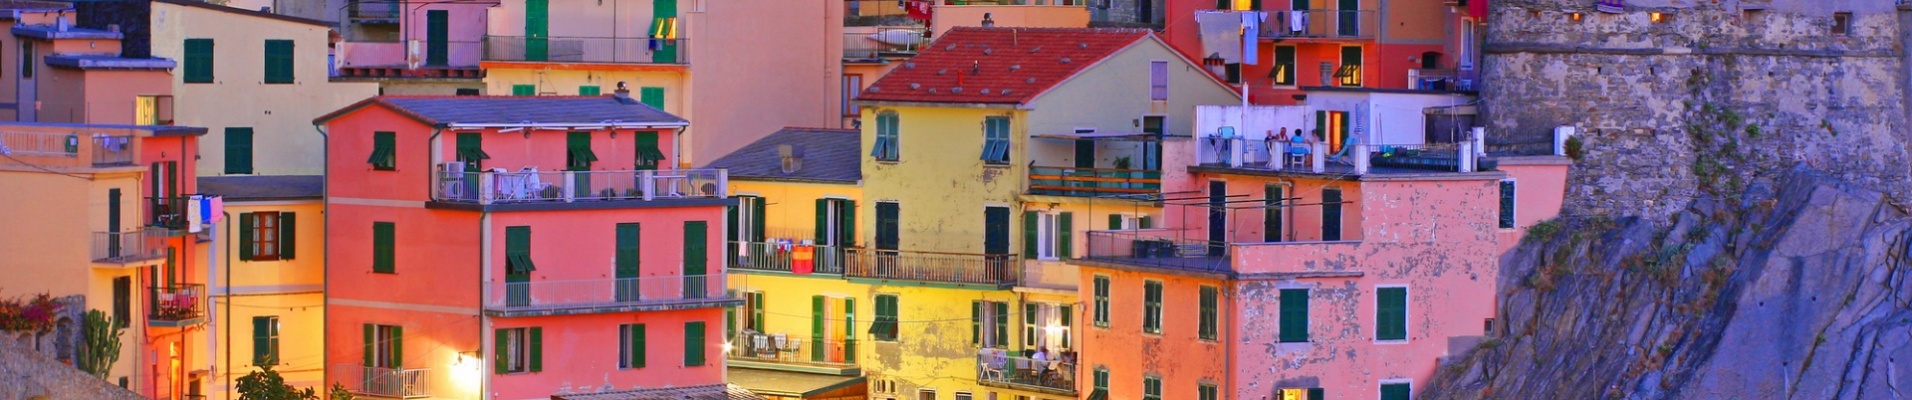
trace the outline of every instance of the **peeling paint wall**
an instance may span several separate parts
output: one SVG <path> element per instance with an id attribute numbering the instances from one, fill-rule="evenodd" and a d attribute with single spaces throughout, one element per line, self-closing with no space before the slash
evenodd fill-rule
<path id="1" fill-rule="evenodd" d="M 866 198 L 872 206 L 859 205 L 857 218 L 859 241 L 874 243 L 876 231 L 875 202 L 899 202 L 899 237 L 901 250 L 982 253 L 985 235 L 984 206 L 1010 207 L 1012 227 L 1020 226 L 1017 194 L 1025 185 L 1028 160 L 1017 156 L 1025 154 L 1027 113 L 1015 110 L 947 107 L 889 107 L 867 106 L 863 108 L 865 121 L 875 121 L 876 113 L 895 112 L 899 115 L 899 161 L 877 161 L 862 149 Z M 1006 165 L 985 165 L 980 158 L 985 140 L 983 122 L 987 116 L 1010 116 L 1011 161 Z M 877 123 L 865 123 L 861 143 L 875 144 Z M 1021 249 L 1020 235 L 1011 234 L 1011 249 Z"/>
<path id="2" fill-rule="evenodd" d="M 1080 279 L 1085 306 L 1083 310 L 1080 380 L 1085 389 L 1092 387 L 1094 370 L 1101 368 L 1109 370 L 1109 399 L 1141 399 L 1145 376 L 1161 377 L 1163 399 L 1192 399 L 1200 381 L 1220 382 L 1231 377 L 1224 362 L 1229 347 L 1224 340 L 1199 339 L 1199 291 L 1202 286 L 1223 288 L 1225 284 L 1218 278 L 1202 278 L 1170 274 L 1119 270 L 1084 266 Z M 1145 281 L 1163 282 L 1162 334 L 1143 333 Z M 1098 276 L 1110 278 L 1109 326 L 1096 326 L 1094 322 L 1094 279 Z M 1221 312 L 1218 327 L 1225 331 L 1236 326 L 1251 326 L 1248 321 L 1238 321 L 1226 312 Z M 1221 308 L 1227 310 L 1237 297 L 1224 294 Z M 1081 391 L 1086 396 L 1093 389 Z M 1228 396 L 1245 399 L 1259 398 Z"/>

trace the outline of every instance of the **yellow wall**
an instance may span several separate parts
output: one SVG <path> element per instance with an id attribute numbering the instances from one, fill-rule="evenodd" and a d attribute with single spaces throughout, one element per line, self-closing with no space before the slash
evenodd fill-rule
<path id="1" fill-rule="evenodd" d="M 299 387 L 325 387 L 323 353 L 324 300 L 323 291 L 324 242 L 323 207 L 317 200 L 299 201 L 249 202 L 225 202 L 229 218 L 218 225 L 219 273 L 208 281 L 209 298 L 217 302 L 219 315 L 210 322 L 218 335 L 219 346 L 209 352 L 202 346 L 193 347 L 199 352 L 194 357 L 204 357 L 209 353 L 215 362 L 229 366 L 234 379 L 256 370 L 252 358 L 254 346 L 252 318 L 258 316 L 279 316 L 279 362 L 275 367 L 289 383 Z M 241 213 L 272 211 L 296 215 L 296 255 L 294 260 L 252 261 L 240 260 L 238 250 L 239 221 Z M 225 376 L 221 375 L 207 387 L 209 392 L 221 392 Z M 232 297 L 224 297 L 226 285 L 231 285 Z M 229 350 L 231 363 L 227 363 Z"/>
<path id="2" fill-rule="evenodd" d="M 860 240 L 874 244 L 876 230 L 875 207 L 876 202 L 894 201 L 899 203 L 899 242 L 901 250 L 982 253 L 984 249 L 984 206 L 1010 207 L 1012 227 L 1020 221 L 1017 195 L 1025 185 L 1027 160 L 1022 158 L 1026 134 L 1024 112 L 1006 109 L 899 107 L 864 106 L 863 111 L 862 144 L 861 155 L 868 206 L 859 205 L 857 227 Z M 1011 117 L 1011 158 L 1007 165 L 985 165 L 980 159 L 985 139 L 982 127 L 985 116 L 1007 115 Z M 899 161 L 878 161 L 868 155 L 868 150 L 876 141 L 877 127 L 876 114 L 893 110 L 899 114 Z M 1019 235 L 1011 234 L 1011 250 L 1020 249 L 1021 242 Z"/>
<path id="3" fill-rule="evenodd" d="M 323 141 L 310 120 L 376 94 L 379 84 L 371 82 L 330 82 L 327 65 L 329 27 L 226 12 L 199 7 L 154 2 L 152 13 L 152 56 L 183 61 L 184 38 L 210 38 L 214 40 L 214 83 L 183 83 L 183 74 L 175 71 L 175 125 L 207 127 L 210 132 L 199 140 L 201 160 L 198 170 L 202 175 L 219 175 L 224 173 L 224 130 L 229 127 L 252 127 L 253 131 L 253 163 L 255 175 L 321 174 Z M 264 84 L 264 40 L 294 40 L 294 84 Z"/>
<path id="4" fill-rule="evenodd" d="M 815 203 L 818 198 L 837 198 L 855 201 L 858 208 L 871 207 L 862 201 L 862 188 L 857 185 L 744 180 L 733 177 L 730 181 L 731 194 L 764 197 L 766 205 L 766 236 L 774 238 L 813 238 L 816 227 Z"/>
<path id="5" fill-rule="evenodd" d="M 1241 104 L 1239 94 L 1211 78 L 1197 66 L 1183 61 L 1178 54 L 1161 42 L 1145 39 L 1086 70 L 1069 81 L 1033 100 L 1028 126 L 1030 134 L 1053 134 L 1073 132 L 1075 128 L 1093 128 L 1100 132 L 1140 132 L 1139 120 L 1146 115 L 1164 116 L 1164 130 L 1170 134 L 1190 135 L 1196 106 Z M 1063 140 L 1031 140 L 1029 154 L 1042 166 L 1074 166 L 1074 142 Z M 1096 166 L 1112 168 L 1114 159 L 1121 156 L 1131 156 L 1131 168 L 1142 168 L 1141 141 L 1106 141 L 1098 144 Z M 1168 61 L 1169 95 L 1164 105 L 1150 101 L 1150 64 L 1154 61 Z"/>

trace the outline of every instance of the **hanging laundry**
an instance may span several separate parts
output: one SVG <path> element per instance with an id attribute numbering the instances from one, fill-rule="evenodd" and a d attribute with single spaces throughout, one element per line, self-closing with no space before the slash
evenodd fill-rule
<path id="1" fill-rule="evenodd" d="M 1242 50 L 1243 37 L 1242 33 L 1244 17 L 1240 16 L 1238 12 L 1215 11 L 1198 11 L 1195 16 L 1199 27 L 1199 33 L 1203 48 L 1203 55 L 1219 57 L 1227 63 L 1239 63 L 1242 59 Z"/>
<path id="2" fill-rule="evenodd" d="M 1292 35 L 1299 36 L 1307 30 L 1308 22 L 1308 17 L 1307 10 L 1295 10 L 1290 11 L 1289 26 Z"/>
<path id="3" fill-rule="evenodd" d="M 922 20 L 927 21 L 931 19 L 932 11 L 932 1 L 928 0 L 909 0 L 907 8 L 907 16 L 912 19 Z"/>
<path id="4" fill-rule="evenodd" d="M 1258 65 L 1258 41 L 1261 25 L 1267 16 L 1266 12 L 1252 11 L 1241 12 L 1242 52 L 1241 63 L 1247 65 Z"/>

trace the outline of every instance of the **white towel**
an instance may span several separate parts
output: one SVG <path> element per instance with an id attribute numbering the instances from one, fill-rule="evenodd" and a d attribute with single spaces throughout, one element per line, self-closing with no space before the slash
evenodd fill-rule
<path id="1" fill-rule="evenodd" d="M 1234 12 L 1218 11 L 1201 11 L 1196 13 L 1196 18 L 1203 47 L 1203 54 L 1219 56 L 1227 63 L 1235 63 L 1240 62 L 1242 54 L 1242 21 L 1245 19 Z"/>
<path id="2" fill-rule="evenodd" d="M 1258 38 L 1261 24 L 1267 13 L 1250 11 L 1242 13 L 1241 25 L 1242 29 L 1242 52 L 1241 63 L 1247 65 L 1258 65 Z"/>
<path id="3" fill-rule="evenodd" d="M 1306 31 L 1307 23 L 1307 12 L 1304 10 L 1291 10 L 1290 27 L 1290 31 L 1298 33 Z"/>

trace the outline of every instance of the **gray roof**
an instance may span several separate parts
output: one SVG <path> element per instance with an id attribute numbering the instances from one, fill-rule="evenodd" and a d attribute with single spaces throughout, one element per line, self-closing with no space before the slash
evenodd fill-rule
<path id="1" fill-rule="evenodd" d="M 265 176 L 231 175 L 229 176 L 198 177 L 198 188 L 201 193 L 222 196 L 229 201 L 247 201 L 311 199 L 321 199 L 323 192 L 323 176 Z"/>
<path id="2" fill-rule="evenodd" d="M 44 61 L 48 66 L 89 69 L 172 69 L 177 65 L 174 61 L 164 58 L 124 58 L 116 56 L 98 55 L 73 55 L 59 54 L 42 57 Z"/>
<path id="3" fill-rule="evenodd" d="M 381 96 L 368 99 L 315 119 L 314 123 L 322 123 L 366 106 L 378 104 L 431 125 L 581 124 L 679 125 L 688 124 L 684 119 L 634 100 L 608 96 Z"/>
<path id="4" fill-rule="evenodd" d="M 620 391 L 607 391 L 592 393 L 562 394 L 554 394 L 550 397 L 555 400 L 764 400 L 765 398 L 735 384 L 714 384 L 712 385 L 666 388 L 635 389 Z"/>
<path id="5" fill-rule="evenodd" d="M 706 167 L 727 169 L 731 178 L 776 180 L 813 181 L 832 183 L 855 183 L 861 180 L 860 167 L 860 132 L 856 130 L 819 128 L 787 127 L 709 163 Z M 803 153 L 795 171 L 784 173 L 779 145 L 791 145 Z"/>
<path id="6" fill-rule="evenodd" d="M 41 39 L 106 39 L 117 40 L 123 38 L 123 34 L 119 32 L 95 29 L 82 28 L 70 25 L 63 30 L 56 25 L 44 24 L 42 25 L 21 25 L 12 27 L 10 31 L 13 35 Z"/>

